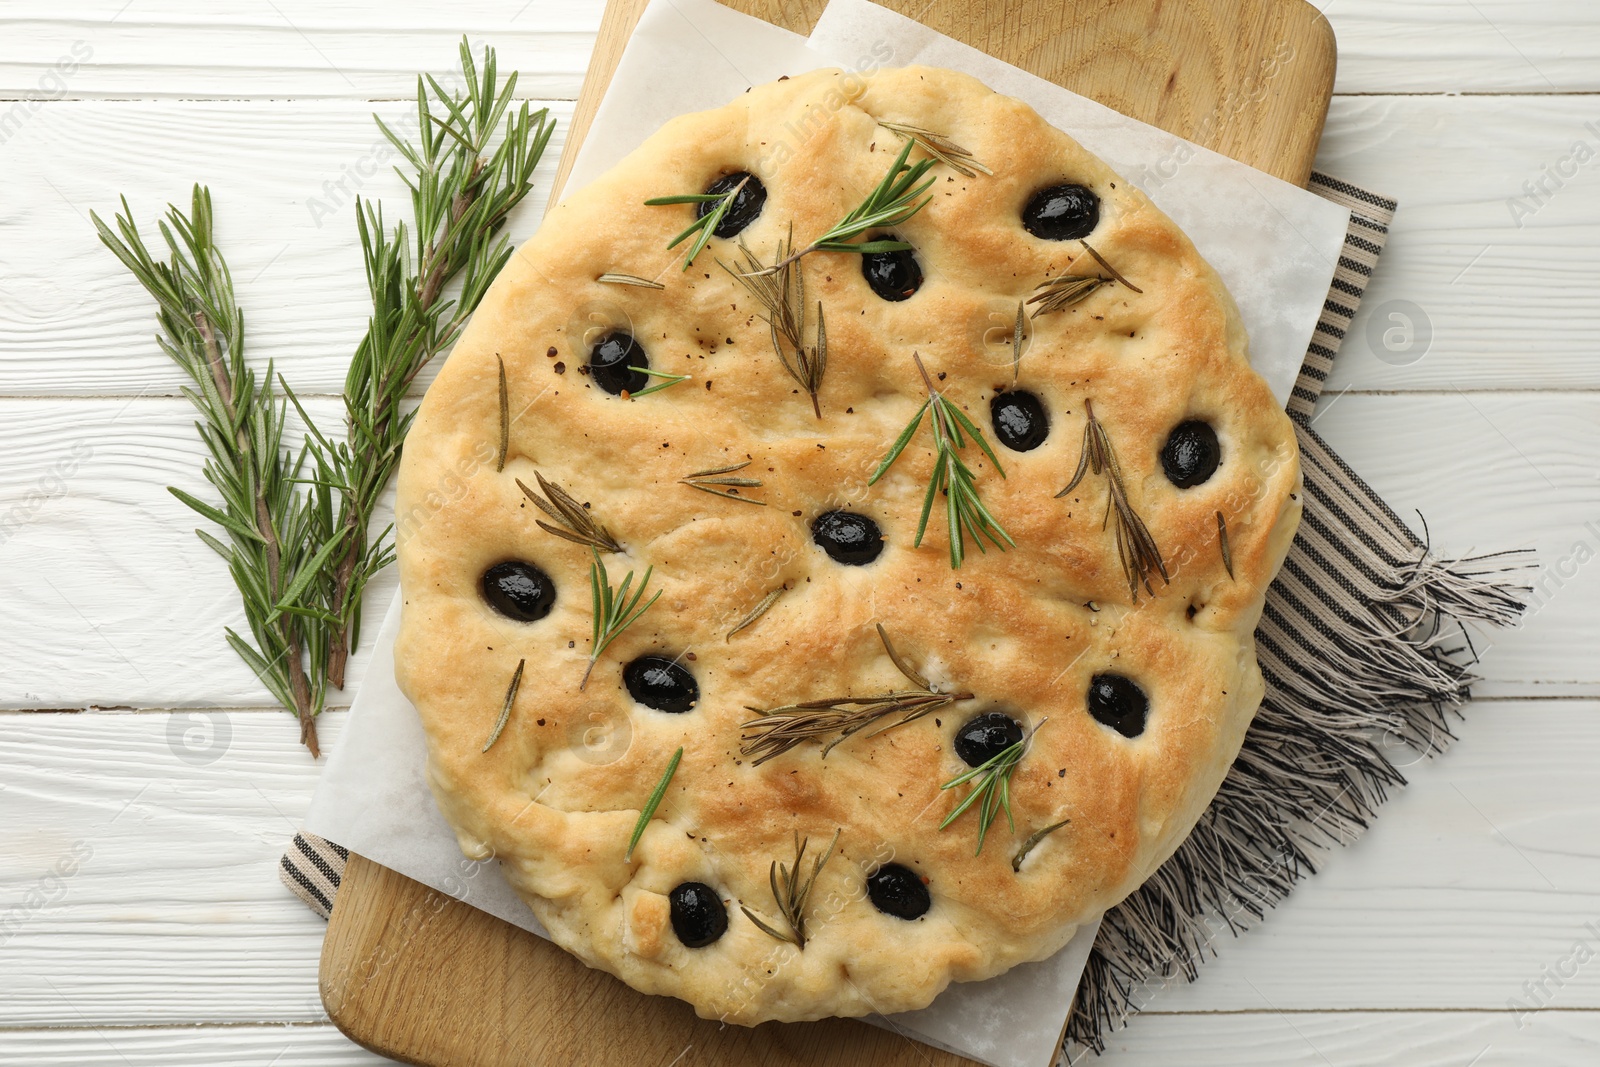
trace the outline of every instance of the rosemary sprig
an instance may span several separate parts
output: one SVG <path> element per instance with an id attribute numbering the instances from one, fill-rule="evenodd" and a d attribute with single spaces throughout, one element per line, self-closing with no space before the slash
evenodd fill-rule
<path id="1" fill-rule="evenodd" d="M 1001 551 L 1015 542 L 982 502 L 976 487 L 973 474 L 958 453 L 967 446 L 965 435 L 970 435 L 1004 479 L 1005 473 L 993 451 L 981 433 L 968 417 L 936 390 L 918 354 L 912 353 L 929 395 L 869 479 L 869 487 L 883 477 L 903 451 L 920 424 L 925 413 L 930 413 L 936 459 L 925 496 L 913 547 L 920 547 L 935 498 L 941 492 L 946 493 L 950 556 L 952 568 L 959 568 L 964 560 L 966 536 L 970 535 L 981 552 L 986 552 L 982 541 L 986 538 Z"/>
<path id="2" fill-rule="evenodd" d="M 1101 267 L 1113 277 L 1069 275 L 1048 279 L 1036 286 L 1036 294 L 1025 302 L 1039 305 L 1033 313 L 1033 317 L 1058 311 L 1081 302 L 1104 285 L 1118 282 L 1133 292 L 1142 294 L 1143 290 L 1131 283 L 1085 240 L 1079 241 Z"/>
<path id="3" fill-rule="evenodd" d="M 227 542 L 199 529 L 197 535 L 226 561 L 239 592 L 253 643 L 228 627 L 225 639 L 273 695 L 300 722 L 301 740 L 316 758 L 319 752 L 315 720 L 323 707 L 331 628 L 322 613 L 285 606 L 315 584 L 332 553 L 318 550 L 311 532 L 331 507 L 330 492 L 322 486 L 298 487 L 307 452 L 283 444 L 286 405 L 274 392 L 271 362 L 260 382 L 245 358 L 244 317 L 236 302 L 229 270 L 214 241 L 213 208 L 208 189 L 195 185 L 188 216 L 173 205 L 158 226 L 170 255 L 165 263 L 155 260 L 134 223 L 125 197 L 114 231 L 96 215 L 91 216 L 100 239 L 158 303 L 159 346 L 194 383 L 182 390 L 202 418 L 196 426 L 210 454 L 203 472 L 222 498 L 219 509 L 173 486 L 173 495 L 226 532 Z"/>
<path id="4" fill-rule="evenodd" d="M 1228 534 L 1224 514 L 1219 509 L 1216 514 L 1221 555 L 1230 579 L 1234 579 L 1234 575 Z"/>
<path id="5" fill-rule="evenodd" d="M 1036 294 L 1027 300 L 1027 304 L 1037 304 L 1032 317 L 1059 311 L 1082 301 L 1102 286 L 1111 283 L 1111 279 L 1095 276 L 1062 275 L 1045 281 L 1036 286 Z"/>
<path id="6" fill-rule="evenodd" d="M 896 159 L 879 183 L 858 206 L 807 246 L 782 257 L 772 266 L 763 268 L 764 273 L 772 274 L 804 256 L 818 250 L 861 254 L 904 250 L 912 247 L 903 241 L 884 239 L 856 242 L 857 238 L 872 230 L 891 228 L 909 220 L 933 199 L 931 194 L 924 196 L 937 179 L 924 176 L 937 160 L 930 158 L 911 164 L 906 161 L 915 141 L 907 140 Z"/>
<path id="7" fill-rule="evenodd" d="M 1120 561 L 1130 586 L 1130 594 L 1136 604 L 1140 585 L 1153 597 L 1152 575 L 1159 574 L 1165 584 L 1170 578 L 1159 548 L 1145 524 L 1128 501 L 1121 470 L 1108 434 L 1093 413 L 1092 400 L 1085 399 L 1086 423 L 1079 463 L 1071 482 L 1055 496 L 1060 499 L 1076 488 L 1087 472 L 1107 476 L 1108 492 L 1106 513 L 1102 528 L 1114 517 L 1116 544 Z"/>
<path id="8" fill-rule="evenodd" d="M 1025 754 L 1033 737 L 1048 719 L 1043 719 L 1028 735 L 979 766 L 970 769 L 941 786 L 944 791 L 972 782 L 972 787 L 967 795 L 940 825 L 939 830 L 945 829 L 977 802 L 979 831 L 975 855 L 980 855 L 986 835 L 997 814 L 1003 810 L 1013 833 L 1015 826 L 1009 795 L 1009 780 L 1014 770 Z"/>
<path id="9" fill-rule="evenodd" d="M 873 737 L 909 723 L 956 702 L 974 699 L 972 692 L 946 693 L 933 686 L 898 655 L 880 622 L 876 629 L 893 664 L 918 689 L 910 691 L 893 691 L 872 697 L 839 697 L 792 704 L 769 709 L 749 708 L 761 717 L 742 724 L 741 755 L 753 756 L 757 766 L 807 741 L 821 741 L 834 733 L 838 735 L 823 743 L 822 758 L 844 740 L 892 715 L 903 716 L 868 735 Z"/>
<path id="10" fill-rule="evenodd" d="M 644 831 L 656 812 L 681 761 L 685 749 L 681 745 L 671 758 L 665 771 L 649 796 L 637 820 L 625 852 L 624 861 L 628 862 Z"/>
<path id="11" fill-rule="evenodd" d="M 697 472 L 680 479 L 680 483 L 710 494 L 738 501 L 766 507 L 768 503 L 738 494 L 737 489 L 761 487 L 764 483 L 756 479 L 729 476 L 749 466 L 752 461 L 747 460 L 740 463 Z"/>
<path id="12" fill-rule="evenodd" d="M 602 283 L 634 286 L 660 290 L 665 289 L 665 285 L 659 282 L 628 274 L 612 272 L 608 272 L 599 276 L 596 280 Z"/>
<path id="13" fill-rule="evenodd" d="M 1063 819 L 1058 822 L 1044 827 L 1029 836 L 1017 851 L 1012 860 L 1012 867 L 1014 872 L 1020 873 L 1020 868 L 1025 858 L 1043 839 L 1056 830 L 1070 823 L 1071 819 Z"/>
<path id="14" fill-rule="evenodd" d="M 781 932 L 762 920 L 747 907 L 741 904 L 741 910 L 759 929 L 778 940 L 792 944 L 803 951 L 806 941 L 806 906 L 815 880 L 832 855 L 843 828 L 837 830 L 827 849 L 815 860 L 809 875 L 801 881 L 801 868 L 810 838 L 802 840 L 795 831 L 795 857 L 792 868 L 773 860 L 769 868 L 769 882 L 776 906 L 789 928 L 788 933 Z"/>
<path id="15" fill-rule="evenodd" d="M 500 424 L 500 433 L 497 454 L 496 473 L 503 471 L 508 452 L 510 423 L 508 383 L 503 359 L 497 353 L 498 377 L 498 393 Z"/>
<path id="16" fill-rule="evenodd" d="M 528 499 L 560 526 L 556 526 L 536 519 L 538 526 L 547 532 L 570 541 L 608 552 L 621 553 L 622 546 L 602 523 L 591 517 L 586 509 L 557 484 L 549 481 L 537 470 L 535 476 L 541 489 L 548 499 L 539 495 L 518 478 L 517 485 Z"/>
<path id="17" fill-rule="evenodd" d="M 742 242 L 739 246 L 746 270 L 740 271 L 719 262 L 723 269 L 743 284 L 762 306 L 762 317 L 768 322 L 774 351 L 785 370 L 810 396 L 816 416 L 820 418 L 819 392 L 827 363 L 826 330 L 822 303 L 818 301 L 816 343 L 809 347 L 805 344 L 806 308 L 803 273 L 788 256 L 792 248 L 792 223 L 788 236 L 779 242 L 775 258 L 782 265 L 771 271 Z M 792 361 L 785 349 L 785 342 L 793 353 Z"/>
<path id="18" fill-rule="evenodd" d="M 748 176 L 725 193 L 707 194 L 683 194 L 652 198 L 643 202 L 648 206 L 662 206 L 682 204 L 714 203 L 716 205 L 699 217 L 669 243 L 668 248 L 673 248 L 692 235 L 698 234 L 686 258 L 682 270 L 687 271 L 697 256 L 706 246 L 738 195 L 749 181 Z"/>
<path id="19" fill-rule="evenodd" d="M 725 642 L 731 640 L 731 637 L 752 625 L 763 616 L 788 589 L 787 585 L 781 585 L 764 596 L 757 606 L 738 623 L 728 631 L 725 637 Z"/>
<path id="20" fill-rule="evenodd" d="M 1112 275 L 1113 279 L 1133 292 L 1142 294 L 1143 290 L 1131 283 L 1106 260 L 1098 251 L 1085 240 L 1079 239 L 1083 246 L 1102 268 Z"/>
<path id="21" fill-rule="evenodd" d="M 671 387 L 689 379 L 691 375 L 679 375 L 643 367 L 630 366 L 626 368 L 663 381 L 636 392 L 623 391 L 623 399 L 635 399 L 658 392 Z"/>
<path id="22" fill-rule="evenodd" d="M 593 559 L 591 570 L 591 582 L 593 617 L 593 633 L 591 655 L 579 688 L 583 690 L 599 657 L 613 640 L 624 630 L 646 612 L 663 593 L 659 589 L 643 606 L 639 606 L 653 572 L 653 566 L 647 569 L 642 580 L 629 598 L 629 594 L 635 573 L 630 570 L 616 590 L 610 586 L 607 571 L 597 549 L 591 548 Z"/>
<path id="23" fill-rule="evenodd" d="M 978 171 L 991 176 L 992 171 L 976 159 L 971 152 L 941 134 L 907 124 L 879 120 L 878 125 L 915 144 L 931 157 L 968 178 L 974 177 Z"/>
<path id="24" fill-rule="evenodd" d="M 490 735 L 481 749 L 481 753 L 487 753 L 500 737 L 509 720 L 522 679 L 526 660 L 520 659 L 511 679 L 500 714 Z"/>
<path id="25" fill-rule="evenodd" d="M 337 515 L 327 515 L 315 543 L 334 546 L 332 567 L 300 606 L 313 610 L 316 601 L 338 620 L 327 667 L 328 681 L 342 689 L 348 656 L 358 639 L 362 594 L 370 578 L 394 558 L 388 530 L 370 539 L 370 524 L 399 460 L 400 449 L 414 415 L 404 397 L 422 368 L 454 342 L 512 251 L 503 229 L 508 213 L 532 190 L 531 177 L 554 129 L 546 108 L 531 112 L 526 102 L 513 109 L 518 75 L 499 80 L 494 49 L 485 48 L 481 71 L 464 37 L 459 52 L 467 88 L 464 95 L 451 93 L 429 75 L 417 82 L 417 144 L 409 143 L 378 119 L 379 129 L 400 154 L 406 169 L 395 168 L 410 189 L 414 225 L 387 227 L 380 207 L 360 200 L 356 217 L 372 305 L 368 328 L 353 356 L 343 391 L 348 426 L 344 440 L 334 441 L 313 431 L 311 453 L 318 483 L 339 493 Z M 445 290 L 459 280 L 460 291 L 452 300 Z"/>

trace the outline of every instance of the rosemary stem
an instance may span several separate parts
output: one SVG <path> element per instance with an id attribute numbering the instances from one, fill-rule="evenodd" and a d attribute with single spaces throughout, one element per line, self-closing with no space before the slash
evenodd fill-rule
<path id="1" fill-rule="evenodd" d="M 214 329 L 205 311 L 197 308 L 191 314 L 192 321 L 200 337 L 207 366 L 215 383 L 225 416 L 236 428 L 236 446 L 243 460 L 241 466 L 250 480 L 256 532 L 263 538 L 270 588 L 274 599 L 283 592 L 282 569 L 282 546 L 277 534 L 249 428 L 238 419 L 234 398 L 235 390 Z M 274 623 L 286 647 L 285 665 L 295 706 L 293 711 L 301 726 L 301 741 L 316 759 L 320 754 L 315 724 L 312 693 L 302 660 L 303 650 L 298 631 L 290 616 L 283 615 Z"/>

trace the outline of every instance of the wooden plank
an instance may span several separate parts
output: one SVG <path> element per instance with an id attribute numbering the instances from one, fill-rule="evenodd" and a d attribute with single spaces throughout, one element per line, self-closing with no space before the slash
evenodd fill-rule
<path id="1" fill-rule="evenodd" d="M 1343 1012 L 1147 1015 L 1113 1037 L 1105 1056 L 1078 1061 L 1082 1067 L 1300 1067 L 1467 1067 L 1471 1055 L 1492 1049 L 1480 1059 L 1480 1067 L 1533 1063 L 1543 1067 L 1591 1067 L 1600 1037 L 1600 1013 L 1550 1009 L 1520 1029 L 1508 1012 Z M 0 1062 L 37 1067 L 208 1067 L 223 1061 L 234 1067 L 363 1067 L 394 1062 L 356 1047 L 331 1026 L 296 1026 L 25 1030 L 6 1033 Z"/>
<path id="2" fill-rule="evenodd" d="M 29 191 L 0 254 L 0 394 L 59 392 L 83 394 L 176 394 L 183 376 L 155 346 L 153 302 L 98 240 L 89 219 L 91 210 L 109 221 L 126 195 L 143 233 L 159 244 L 154 222 L 170 201 L 187 204 L 193 180 L 210 185 L 217 208 L 217 239 L 228 260 L 249 325 L 250 355 L 275 362 L 301 394 L 337 393 L 371 310 L 356 230 L 355 196 L 376 197 L 397 217 L 410 218 L 407 192 L 392 168 L 398 157 L 372 121 L 374 110 L 397 130 L 414 114 L 415 102 L 298 101 L 250 104 L 209 102 L 55 103 L 41 110 L 4 145 L 8 179 Z M 571 105 L 555 101 L 551 110 L 558 124 L 531 194 L 507 224 L 518 240 L 535 229 L 564 138 Z M 432 376 L 426 372 L 418 381 L 418 396 Z"/>
<path id="3" fill-rule="evenodd" d="M 147 226 L 167 201 L 185 196 L 190 177 L 210 182 L 218 205 L 220 233 L 250 318 L 252 352 L 272 359 L 302 393 L 336 392 L 367 315 L 352 209 L 335 184 L 358 167 L 377 170 L 360 191 L 380 194 L 391 211 L 406 210 L 400 183 L 371 157 L 380 144 L 369 114 L 400 115 L 403 104 L 339 101 L 249 102 L 98 102 L 50 104 L 5 146 L 8 179 L 22 210 L 7 219 L 8 239 L 0 249 L 0 395 L 175 393 L 180 377 L 154 345 L 152 304 L 96 240 L 84 217 L 91 208 L 105 214 L 123 191 Z M 1335 100 L 1318 164 L 1340 176 L 1398 196 L 1403 203 L 1391 242 L 1336 367 L 1332 389 L 1450 389 L 1455 381 L 1474 388 L 1600 388 L 1592 339 L 1600 334 L 1600 307 L 1588 285 L 1600 276 L 1600 142 L 1583 124 L 1600 121 L 1596 97 L 1392 97 Z M 1366 337 L 1370 322 L 1391 325 L 1380 309 L 1394 300 L 1408 300 L 1429 315 L 1434 338 L 1423 359 L 1386 351 Z M 1595 147 L 1598 157 L 1517 229 L 1506 201 L 1561 160 L 1580 137 Z M 556 153 L 567 134 L 572 105 L 552 105 L 560 123 L 548 159 L 511 231 L 519 239 L 533 232 L 554 175 Z M 189 130 L 192 136 L 173 145 L 173 128 Z"/>
<path id="4" fill-rule="evenodd" d="M 278 0 L 266 5 L 234 0 L 198 6 L 179 0 L 79 0 L 64 17 L 61 6 L 32 0 L 7 4 L 0 18 L 0 98 L 19 100 L 33 94 L 79 98 L 248 98 L 337 97 L 349 99 L 414 99 L 419 71 L 447 80 L 457 76 L 457 45 L 464 34 L 480 49 L 484 43 L 495 46 L 503 70 L 519 70 L 524 93 L 570 98 L 576 93 L 598 19 L 600 5 L 591 0 L 547 0 L 510 4 L 494 0 L 466 0 L 446 6 L 417 0 L 378 5 L 356 0 Z"/>
<path id="5" fill-rule="evenodd" d="M 316 955 L 326 926 L 279 884 L 273 867 L 308 802 L 318 771 L 299 744 L 292 719 L 279 711 L 225 712 L 223 731 L 199 708 L 196 720 L 165 713 L 0 715 L 0 917 L 42 885 L 49 904 L 25 912 L 0 952 L 0 1063 L 7 1063 L 16 1028 L 208 1024 L 316 1023 L 326 1017 L 317 995 Z M 1589 922 L 1600 924 L 1593 888 L 1600 880 L 1592 769 L 1600 759 L 1600 701 L 1493 701 L 1473 706 L 1457 747 L 1445 758 L 1406 768 L 1414 782 L 1388 805 L 1371 831 L 1352 847 L 1328 854 L 1324 868 L 1257 930 L 1238 940 L 1221 935 L 1197 985 L 1160 992 L 1149 1001 L 1155 1011 L 1267 1012 L 1258 989 L 1284 1010 L 1505 1009 L 1506 1000 L 1567 956 Z M 1600 1009 L 1600 972 L 1591 965 L 1551 993 L 1554 1009 Z M 60 889 L 46 877 L 79 840 L 94 850 Z M 329 713 L 320 728 L 330 751 L 340 745 L 344 713 Z M 213 763 L 184 762 L 173 748 L 203 760 L 221 732 L 227 741 Z M 1264 1054 L 1244 1062 L 1278 1063 Z"/>
<path id="6" fill-rule="evenodd" d="M 1467 1067 L 1473 1054 L 1481 1054 L 1479 1067 L 1532 1063 L 1544 1067 L 1591 1067 L 1600 1038 L 1600 1014 L 1552 1009 L 1519 1029 L 1510 1013 L 1399 1011 L 1395 1013 L 1320 1011 L 1316 1013 L 1162 1014 L 1141 1017 L 1125 1032 L 1115 1033 L 1106 1054 L 1076 1062 L 1107 1067 L 1363 1067 Z M 186 1027 L 182 1029 L 22 1030 L 6 1033 L 0 1062 L 38 1067 L 209 1067 L 224 1061 L 232 1067 L 361 1067 L 395 1062 L 357 1047 L 329 1024 L 286 1027 Z"/>
<path id="7" fill-rule="evenodd" d="M 234 1067 L 365 1067 L 393 1063 L 351 1043 L 333 1025 L 267 1025 L 258 1026 L 26 1030 L 9 1032 L 0 1039 L 0 1063 L 31 1067 L 211 1067 L 222 1062 Z"/>
<path id="8" fill-rule="evenodd" d="M 1125 1033 L 1115 1035 L 1105 1057 L 1081 1061 L 1117 1067 L 1239 1067 L 1245 1063 L 1279 1067 L 1496 1067 L 1525 1064 L 1541 1067 L 1589 1067 L 1600 1044 L 1600 1015 L 1584 1012 L 1545 1012 L 1521 1028 L 1510 1013 L 1452 1011 L 1441 1013 L 1330 1012 L 1203 1015 L 1158 1015 L 1139 1018 Z"/>
<path id="9" fill-rule="evenodd" d="M 1166 129 L 1297 184 L 1305 183 L 1320 137 L 1334 76 L 1335 52 L 1331 29 L 1311 5 L 1270 0 L 1241 0 L 1221 5 L 1202 0 L 1146 5 L 1036 4 L 1028 0 L 993 0 L 978 6 L 922 0 L 882 0 L 885 6 L 993 56 L 1006 57 L 1023 69 L 1140 120 Z M 581 144 L 647 0 L 610 0 L 575 112 L 572 142 Z M 722 0 L 728 6 L 805 35 L 810 33 L 827 0 Z M 559 196 L 572 161 L 563 159 L 552 199 Z M 1150 78 L 1151 71 L 1170 71 L 1169 78 Z M 1237 91 L 1226 96 L 1218 88 L 1228 86 Z"/>
<path id="10" fill-rule="evenodd" d="M 172 484 L 211 499 L 200 473 L 202 451 L 186 401 L 174 399 L 0 399 L 0 561 L 0 600 L 30 625 L 0 627 L 0 707 L 34 708 L 228 706 L 270 704 L 270 698 L 222 641 L 222 628 L 244 622 L 225 568 L 193 536 L 197 519 L 165 490 Z M 1600 394 L 1461 394 L 1398 396 L 1349 395 L 1327 401 L 1316 426 L 1402 514 L 1425 513 L 1440 552 L 1448 555 L 1519 546 L 1535 547 L 1542 561 L 1536 610 L 1517 631 L 1486 637 L 1482 670 L 1498 694 L 1600 693 L 1600 661 L 1588 653 L 1600 640 L 1600 620 L 1590 606 L 1600 597 L 1600 568 L 1585 562 L 1600 546 L 1588 523 L 1600 524 L 1590 457 L 1600 453 Z M 367 596 L 365 633 L 374 634 L 394 585 L 385 573 Z M 338 425 L 335 402 L 318 399 L 311 410 L 326 425 Z M 359 686 L 368 656 L 363 648 L 351 666 L 350 692 Z"/>
<path id="11" fill-rule="evenodd" d="M 199 6 L 176 0 L 78 0 L 64 17 L 61 5 L 44 0 L 9 0 L 0 16 L 0 98 L 16 99 L 32 92 L 59 93 L 45 72 L 80 39 L 94 49 L 93 59 L 68 78 L 65 93 L 75 98 L 146 97 L 257 99 L 314 96 L 403 98 L 411 91 L 416 71 L 447 69 L 460 34 L 499 47 L 501 58 L 537 81 L 541 95 L 575 99 L 604 5 L 602 0 L 535 0 L 533 4 L 475 0 L 443 6 L 429 0 L 392 0 L 377 9 L 365 0 L 279 0 L 271 7 L 245 0 L 227 0 Z M 1588 0 L 1555 0 L 1531 6 L 1524 0 L 1419 0 L 1399 5 L 1386 0 L 1340 0 L 1323 6 L 1340 44 L 1337 93 L 1595 92 L 1600 86 L 1600 10 Z"/>
<path id="12" fill-rule="evenodd" d="M 548 941 L 504 923 L 353 854 L 330 922 L 322 956 L 321 985 L 325 1005 L 341 1030 L 368 1048 L 401 1061 L 449 1067 L 494 1063 L 672 1063 L 694 1051 L 696 1062 L 804 1067 L 963 1067 L 972 1061 L 917 1044 L 898 1034 L 853 1020 L 829 1019 L 807 1024 L 765 1024 L 750 1029 L 697 1018 L 688 1004 L 671 998 L 642 996 L 610 976 L 589 968 Z M 472 1001 L 471 1012 L 447 1010 L 454 989 Z M 493 1050 L 485 1050 L 484 1037 L 492 1036 Z"/>
<path id="13" fill-rule="evenodd" d="M 7 668 L 0 682 L 0 707 L 38 708 L 224 706 L 271 704 L 271 697 L 223 641 L 223 627 L 249 632 L 224 563 L 197 540 L 194 529 L 205 524 L 166 490 L 173 484 L 210 501 L 217 498 L 200 473 L 204 453 L 186 400 L 157 398 L 1 401 L 9 460 L 0 469 L 0 595 L 14 612 L 36 624 L 6 627 Z M 396 584 L 392 573 L 378 578 L 364 604 L 364 631 L 375 634 Z M 332 399 L 313 399 L 307 405 L 314 419 L 328 427 L 341 426 L 342 409 Z M 347 679 L 352 694 L 364 670 L 370 647 L 358 649 Z"/>
<path id="14" fill-rule="evenodd" d="M 1330 388 L 1408 389 L 1600 387 L 1600 361 L 1594 358 L 1600 303 L 1592 298 L 1600 267 L 1600 97 L 1365 98 L 1336 100 L 1318 168 L 1398 198 L 1400 206 L 1386 250 L 1338 358 Z M 1415 321 L 1416 337 L 1431 335 L 1431 342 L 1385 344 L 1384 331 L 1404 322 L 1391 318 L 1396 311 Z"/>

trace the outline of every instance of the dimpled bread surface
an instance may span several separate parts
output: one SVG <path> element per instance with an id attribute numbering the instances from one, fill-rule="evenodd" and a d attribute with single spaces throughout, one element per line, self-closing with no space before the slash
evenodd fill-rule
<path id="1" fill-rule="evenodd" d="M 429 783 L 468 856 L 493 857 L 558 945 L 643 992 L 683 998 L 703 1016 L 744 1024 L 920 1009 L 945 988 L 1047 957 L 1156 871 L 1200 818 L 1236 754 L 1264 690 L 1251 636 L 1299 518 L 1299 468 L 1292 425 L 1248 360 L 1246 335 L 1228 291 L 1181 231 L 1138 191 L 1024 104 L 951 71 L 904 67 L 861 76 L 828 69 L 754 88 L 722 108 L 675 118 L 604 176 L 558 205 L 502 271 L 427 394 L 405 445 L 397 506 L 404 611 L 395 671 L 427 730 Z M 827 364 L 814 414 L 811 399 L 779 362 L 763 308 L 720 263 L 737 266 L 740 243 L 769 264 L 781 239 L 809 242 L 844 217 L 882 180 L 903 144 L 880 120 L 938 131 L 992 171 L 967 177 L 937 162 L 931 202 L 892 233 L 912 246 L 924 280 L 908 299 L 887 301 L 867 284 L 860 254 L 820 251 L 801 258 L 811 334 L 818 301 L 826 312 Z M 888 474 L 869 486 L 872 473 L 928 396 L 915 352 L 940 392 L 982 431 L 1005 475 L 970 440 L 962 451 L 982 500 L 1016 544 L 951 560 L 943 496 L 913 547 L 936 450 L 926 418 Z M 944 694 L 973 694 L 898 728 L 857 733 L 828 752 L 808 741 L 758 765 L 745 748 L 757 709 L 915 689 L 886 653 L 880 623 L 902 658 Z M 536 473 L 568 491 L 625 549 L 601 555 L 613 587 L 630 571 L 661 596 L 602 652 L 580 691 L 592 646 L 592 550 L 546 532 L 518 481 L 537 489 Z M 1119 276 L 1066 309 L 1030 318 L 1015 367 L 1011 323 L 1042 280 L 1066 274 L 1108 276 L 1080 241 L 1034 237 L 1020 219 L 1035 192 L 1070 181 L 1098 195 L 1100 218 L 1087 240 Z M 972 786 L 940 787 L 968 769 L 953 744 L 964 722 L 993 709 L 1012 714 L 1032 738 L 1007 781 L 1011 820 L 1000 810 L 979 851 L 977 807 L 940 827 Z M 1110 475 L 1091 471 L 1063 498 L 1084 449 L 1087 400 L 1114 449 L 1128 503 L 1149 529 L 1169 575 L 1133 592 L 1107 512 Z M 668 242 L 696 218 L 696 205 L 645 206 L 647 198 L 690 193 L 745 171 L 767 190 L 760 214 L 735 239 L 713 238 L 688 269 Z M 653 370 L 691 377 L 645 396 L 612 395 L 585 367 L 595 341 L 622 330 L 637 339 Z M 485 570 L 508 560 L 535 565 L 556 590 L 548 616 L 526 623 L 498 613 L 482 593 Z M 772 863 L 794 864 L 796 835 L 810 840 L 804 874 L 838 835 L 808 897 L 804 949 L 761 929 L 788 930 L 768 880 Z M 693 709 L 670 714 L 634 700 L 623 667 L 646 654 L 675 660 L 699 686 Z M 1204 420 L 1220 441 L 1221 464 L 1201 485 L 1179 489 L 1163 471 L 1161 450 L 1176 425 Z M 866 516 L 882 531 L 883 551 L 865 566 L 838 563 L 813 539 L 812 522 L 831 510 Z M 991 424 L 990 399 L 1012 388 L 1035 393 L 1049 416 L 1048 437 L 1028 452 L 1004 448 Z M 1130 737 L 1089 714 L 1090 679 L 1110 673 L 1132 681 L 1149 702 L 1142 732 Z M 727 927 L 711 944 L 689 948 L 673 926 L 672 890 L 691 881 L 713 887 Z M 874 905 L 868 879 L 896 864 L 925 886 L 929 907 L 909 920 Z M 736 501 L 682 484 L 687 474 L 746 463 Z M 683 758 L 630 857 L 625 853 L 647 799 L 680 746 Z M 504 729 L 486 752 L 519 661 L 525 665 Z M 608 271 L 656 280 L 665 288 L 597 282 Z M 500 365 L 506 379 L 507 445 L 501 470 Z M 727 634 L 780 586 L 771 608 L 730 638 Z M 1014 865 L 1024 841 L 1060 822 Z"/>

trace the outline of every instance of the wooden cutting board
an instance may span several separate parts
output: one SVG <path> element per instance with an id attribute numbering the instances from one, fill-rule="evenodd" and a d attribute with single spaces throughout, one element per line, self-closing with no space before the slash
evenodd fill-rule
<path id="1" fill-rule="evenodd" d="M 333 1022 L 355 1042 L 395 1060 L 434 1067 L 519 1067 L 578 1064 L 607 1067 L 959 1067 L 972 1062 L 851 1019 L 740 1028 L 701 1020 L 681 1001 L 636 993 L 608 975 L 591 970 L 550 943 L 356 855 L 350 855 L 320 958 L 320 993 Z M 886 6 L 1044 78 L 1289 181 L 1304 185 L 1319 142 L 1335 75 L 1335 42 L 1327 22 L 1305 0 L 886 0 Z M 552 193 L 556 197 L 647 0 L 609 0 Z M 808 35 L 827 0 L 723 0 L 729 6 Z"/>

